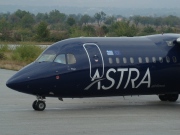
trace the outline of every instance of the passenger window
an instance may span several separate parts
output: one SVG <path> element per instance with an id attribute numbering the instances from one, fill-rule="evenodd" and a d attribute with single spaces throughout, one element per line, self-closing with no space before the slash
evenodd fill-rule
<path id="1" fill-rule="evenodd" d="M 156 63 L 156 59 L 157 58 L 153 57 L 152 58 L 153 63 Z"/>
<path id="2" fill-rule="evenodd" d="M 125 65 L 127 62 L 127 60 L 124 56 L 123 61 Z"/>
<path id="3" fill-rule="evenodd" d="M 161 57 L 159 57 L 159 62 L 162 63 L 163 63 L 163 58 Z"/>
<path id="4" fill-rule="evenodd" d="M 172 58 L 174 63 L 178 62 L 177 61 L 177 59 L 174 55 Z"/>
<path id="5" fill-rule="evenodd" d="M 119 64 L 120 63 L 120 59 L 118 58 L 116 58 L 116 63 Z"/>
<path id="6" fill-rule="evenodd" d="M 64 64 L 66 64 L 66 61 L 65 54 L 61 54 L 59 55 L 55 58 L 54 62 Z"/>
<path id="7" fill-rule="evenodd" d="M 145 58 L 146 63 L 149 63 L 149 59 L 150 58 L 146 57 Z"/>
<path id="8" fill-rule="evenodd" d="M 170 61 L 170 59 L 167 55 L 166 58 L 167 63 L 171 62 Z"/>
<path id="9" fill-rule="evenodd" d="M 113 62 L 112 58 L 109 58 L 109 63 L 112 64 Z"/>
<path id="10" fill-rule="evenodd" d="M 67 60 L 68 64 L 75 64 L 76 63 L 76 59 L 74 55 L 72 54 L 67 54 Z"/>
<path id="11" fill-rule="evenodd" d="M 142 58 L 140 56 L 138 59 L 139 63 L 142 63 Z"/>
<path id="12" fill-rule="evenodd" d="M 132 57 L 130 57 L 130 62 L 133 63 L 134 63 L 134 58 Z"/>

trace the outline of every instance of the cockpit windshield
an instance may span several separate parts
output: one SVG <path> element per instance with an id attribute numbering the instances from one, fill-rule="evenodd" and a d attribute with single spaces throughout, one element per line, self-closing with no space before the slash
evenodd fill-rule
<path id="1" fill-rule="evenodd" d="M 50 47 L 46 50 L 37 58 L 36 62 L 53 62 L 53 61 L 55 58 L 58 52 L 58 48 L 56 46 L 52 46 Z"/>
<path id="2" fill-rule="evenodd" d="M 37 58 L 37 62 L 43 62 L 47 61 L 48 62 L 52 62 L 54 59 L 56 55 L 54 54 L 45 54 L 41 55 L 41 56 L 38 60 Z"/>

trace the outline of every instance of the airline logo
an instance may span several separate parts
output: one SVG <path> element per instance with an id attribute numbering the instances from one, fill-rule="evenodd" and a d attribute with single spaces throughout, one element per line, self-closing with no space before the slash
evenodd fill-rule
<path id="1" fill-rule="evenodd" d="M 116 87 L 116 89 L 120 89 L 118 88 L 123 87 L 123 89 L 125 89 L 129 86 L 134 89 L 136 89 L 140 87 L 143 84 L 147 85 L 147 88 L 150 88 L 151 86 L 151 77 L 149 68 L 148 67 L 145 73 L 141 79 L 140 76 L 140 71 L 136 68 L 120 68 L 116 69 L 112 68 L 106 72 L 105 78 L 100 78 L 100 75 L 98 69 L 96 71 L 91 81 L 93 82 L 84 89 L 85 90 L 89 90 L 92 86 L 97 85 L 97 89 L 100 90 L 109 90 L 114 87 Z M 117 79 L 116 81 L 111 75 L 113 74 L 117 74 L 121 75 L 119 77 L 118 83 L 116 83 Z M 125 79 L 124 74 L 127 73 L 128 73 L 128 78 L 127 76 L 126 82 L 124 86 L 122 86 L 122 81 Z M 109 84 L 111 85 L 103 84 L 103 80 L 107 80 L 111 83 Z M 132 77 L 132 73 L 136 73 L 136 77 Z M 140 82 L 136 80 L 141 80 Z"/>

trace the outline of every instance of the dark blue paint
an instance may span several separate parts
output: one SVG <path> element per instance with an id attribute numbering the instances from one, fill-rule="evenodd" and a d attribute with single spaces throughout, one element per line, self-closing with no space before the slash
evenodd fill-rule
<path id="1" fill-rule="evenodd" d="M 10 88 L 24 93 L 46 97 L 86 97 L 109 96 L 139 95 L 157 94 L 161 94 L 180 93 L 179 77 L 180 71 L 180 45 L 175 40 L 180 37 L 180 34 L 166 34 L 162 35 L 156 35 L 141 37 L 124 37 L 110 38 L 106 37 L 102 38 L 79 38 L 69 39 L 55 43 L 44 52 L 55 50 L 56 55 L 61 54 L 68 54 L 66 53 L 74 54 L 76 58 L 76 64 L 70 65 L 67 64 L 65 65 L 53 62 L 36 62 L 36 61 L 25 67 L 18 72 L 7 81 L 6 85 Z M 85 43 L 93 43 L 98 45 L 102 52 L 105 66 L 104 79 L 107 71 L 111 68 L 117 69 L 120 68 L 137 68 L 140 72 L 140 76 L 137 82 L 139 82 L 143 77 L 148 67 L 151 73 L 151 85 L 161 84 L 165 84 L 167 86 L 164 88 L 147 88 L 147 85 L 143 85 L 136 89 L 132 89 L 130 84 L 125 90 L 121 86 L 117 91 L 116 87 L 119 81 L 120 73 L 113 74 L 110 76 L 116 80 L 115 87 L 109 90 L 97 90 L 97 84 L 93 85 L 91 89 L 87 90 L 84 90 L 88 85 L 92 83 L 90 76 L 89 61 L 87 55 L 83 47 Z M 94 64 L 92 68 L 93 74 L 94 74 L 97 68 L 102 72 L 102 64 Z M 158 62 L 153 64 L 151 57 L 157 57 L 155 58 L 163 57 L 163 63 Z M 125 72 L 122 86 L 126 85 L 125 84 L 128 76 L 128 72 Z M 166 41 L 174 41 L 175 46 L 168 46 Z M 124 64 L 122 61 L 122 57 L 126 57 L 128 61 L 128 64 Z M 106 50 L 110 50 L 114 51 L 114 55 L 108 55 Z M 144 57 L 150 57 L 150 63 L 145 63 Z M 165 62 L 167 56 L 171 57 L 171 62 L 169 63 Z M 138 61 L 138 57 L 143 57 L 143 62 L 141 65 Z M 120 58 L 120 65 L 115 62 L 116 56 Z M 134 65 L 129 62 L 130 56 L 134 58 Z M 110 85 L 110 82 L 107 80 L 102 80 L 103 84 Z M 174 63 L 172 60 L 173 55 L 177 58 L 177 63 Z M 108 58 L 113 58 L 113 64 L 109 64 Z M 132 78 L 136 76 L 135 74 L 132 74 Z M 55 78 L 58 76 L 60 77 L 59 79 Z M 92 56 L 94 53 L 92 50 Z"/>

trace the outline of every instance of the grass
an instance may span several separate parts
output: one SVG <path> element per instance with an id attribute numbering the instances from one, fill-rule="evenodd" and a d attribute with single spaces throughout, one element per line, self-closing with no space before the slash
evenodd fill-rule
<path id="1" fill-rule="evenodd" d="M 3 41 L 0 41 L 0 45 L 12 44 L 17 45 L 50 45 L 54 43 L 55 42 L 37 42 L 23 41 L 18 41 L 14 42 L 6 41 L 7 42 Z"/>
<path id="2" fill-rule="evenodd" d="M 32 62 L 41 54 L 44 49 L 43 49 L 40 47 L 35 45 L 29 44 L 25 43 L 27 44 L 21 44 L 15 48 L 13 49 L 9 48 L 7 44 L 0 45 L 0 68 L 6 69 L 17 70 L 21 69 L 23 67 Z"/>
<path id="3" fill-rule="evenodd" d="M 16 70 L 17 71 L 21 69 L 23 67 L 27 65 L 27 63 L 25 62 L 21 62 L 10 60 L 0 60 L 0 68 L 3 69 Z"/>

